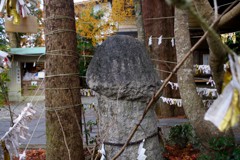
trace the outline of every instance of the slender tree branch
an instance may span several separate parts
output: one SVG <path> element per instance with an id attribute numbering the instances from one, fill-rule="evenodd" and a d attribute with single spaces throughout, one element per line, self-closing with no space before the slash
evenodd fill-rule
<path id="1" fill-rule="evenodd" d="M 142 0 L 133 0 L 135 9 L 136 23 L 138 36 L 138 40 L 145 46 L 146 45 L 145 42 L 145 31 L 143 19 L 142 8 Z"/>
<path id="2" fill-rule="evenodd" d="M 4 81 L 0 78 L 1 87 L 3 91 L 5 98 L 7 102 L 8 109 L 10 113 L 11 122 L 11 126 L 13 126 L 14 125 L 13 120 L 13 111 L 12 113 L 11 108 L 9 102 L 7 91 L 6 92 L 5 87 L 3 83 L 1 82 Z"/>
<path id="3" fill-rule="evenodd" d="M 217 0 L 213 0 L 214 2 L 214 8 L 215 16 L 215 20 L 217 20 L 218 14 L 218 9 Z"/>
<path id="4" fill-rule="evenodd" d="M 227 13 L 222 17 L 218 25 L 220 27 L 224 25 L 228 22 L 235 17 L 240 14 L 240 3 L 239 3 Z M 235 5 L 235 4 L 240 1 L 237 0 L 235 1 L 234 2 L 231 6 Z"/>
<path id="5" fill-rule="evenodd" d="M 59 115 L 58 116 L 56 109 L 55 112 L 57 116 L 59 123 L 60 124 L 63 135 L 65 144 L 68 151 L 69 156 L 69 160 L 71 160 L 70 148 L 69 150 L 66 139 L 66 136 L 64 132 L 63 127 L 60 120 Z"/>
<path id="6" fill-rule="evenodd" d="M 82 108 L 82 114 L 84 122 L 84 125 L 85 133 L 87 133 L 86 122 L 85 115 L 85 111 L 83 106 Z M 86 144 L 88 145 L 88 136 L 89 135 L 85 134 L 86 138 L 85 136 L 86 140 Z"/>
<path id="7" fill-rule="evenodd" d="M 148 104 L 142 116 L 139 121 L 135 127 L 132 131 L 126 143 L 125 144 L 116 156 L 115 156 L 111 159 L 114 160 L 118 158 L 123 152 L 128 144 L 130 142 L 138 127 L 144 118 L 148 111 L 155 103 L 159 98 L 160 93 L 162 92 L 165 87 L 165 86 L 167 83 L 171 78 L 183 64 L 186 60 L 198 46 L 202 43 L 205 38 L 206 40 L 206 38 L 209 33 L 209 31 L 206 31 L 199 41 L 195 44 L 180 62 L 175 67 L 171 73 L 166 79 L 163 83 L 161 87 L 157 92 L 155 96 L 154 95 Z M 223 15 L 219 16 L 217 20 L 211 25 L 211 29 L 212 28 L 215 26 L 222 16 Z"/>
<path id="8" fill-rule="evenodd" d="M 86 147 L 90 154 L 91 154 L 91 151 L 88 146 L 84 140 L 82 133 L 82 130 L 79 124 L 79 121 L 77 117 L 76 112 L 73 111 L 72 107 L 70 107 L 70 109 L 74 117 L 75 117 L 79 132 L 81 138 L 84 143 L 85 143 Z M 64 97 L 67 101 L 69 101 L 63 91 L 60 89 L 60 90 L 62 93 Z M 54 82 L 55 85 L 60 88 L 61 87 Z M 70 90 L 72 97 L 73 97 L 72 93 Z"/>
<path id="9" fill-rule="evenodd" d="M 214 29 L 209 26 L 205 20 L 204 20 L 197 14 L 192 7 L 189 7 L 188 9 L 191 14 L 195 17 L 198 22 L 205 30 L 209 31 L 209 33 L 215 41 L 217 41 L 219 45 L 221 45 L 226 52 L 232 55 L 233 55 L 233 52 L 227 45 L 223 44 L 221 39 L 217 33 L 216 33 Z"/>

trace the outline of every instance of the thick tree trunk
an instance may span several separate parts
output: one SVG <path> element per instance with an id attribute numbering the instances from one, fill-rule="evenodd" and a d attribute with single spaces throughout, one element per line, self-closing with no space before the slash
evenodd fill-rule
<path id="1" fill-rule="evenodd" d="M 174 37 L 174 33 L 173 29 L 174 25 L 174 18 L 173 20 L 174 12 L 174 7 L 167 5 L 164 0 L 159 1 L 151 0 L 143 0 L 143 15 L 144 23 L 146 38 L 146 45 L 150 41 L 148 40 L 151 35 L 154 39 L 152 41 L 152 45 L 147 47 L 149 53 L 155 68 L 157 69 L 158 75 L 162 81 L 166 79 L 166 78 L 175 66 L 176 64 L 170 62 L 177 62 L 176 61 L 176 54 L 175 47 L 172 48 L 171 37 Z M 177 115 L 184 115 L 183 108 L 176 107 L 176 105 L 170 105 L 162 102 L 161 98 L 155 108 L 155 112 L 159 115 L 166 117 L 171 117 Z M 180 98 L 179 91 L 174 89 L 173 91 L 170 86 L 171 85 L 167 85 L 163 92 L 163 97 L 172 98 Z M 177 75 L 174 75 L 169 81 L 177 83 Z M 155 38 L 160 38 L 158 37 L 163 36 L 162 44 L 158 46 L 158 40 Z M 150 18 L 156 18 L 151 20 L 145 20 Z M 162 19 L 156 19 L 158 18 L 164 18 Z M 169 62 L 164 62 L 168 60 Z M 177 113 L 178 114 L 174 114 L 174 112 Z M 155 61 L 160 60 L 162 61 Z"/>
<path id="2" fill-rule="evenodd" d="M 223 66 L 224 60 L 227 56 L 227 54 L 225 50 L 220 46 L 222 45 L 210 36 L 209 37 L 208 35 L 207 40 L 209 47 L 210 53 L 209 51 L 210 56 L 209 59 L 209 63 L 211 68 L 211 72 L 214 80 L 216 84 L 216 88 L 219 94 L 220 92 L 221 94 L 223 79 L 224 74 L 224 70 Z M 214 21 L 214 12 L 210 4 L 207 0 L 195 0 L 194 3 L 198 13 L 202 18 L 206 20 L 209 25 Z M 204 28 L 202 29 L 205 31 L 206 31 Z M 217 30 L 217 26 L 215 29 Z"/>
<path id="3" fill-rule="evenodd" d="M 79 91 L 80 81 L 78 75 L 79 71 L 78 62 L 77 44 L 75 28 L 74 11 L 74 7 L 73 0 L 44 0 L 45 25 L 46 47 L 46 93 L 45 91 L 46 99 L 46 110 L 52 110 L 62 108 L 57 111 L 64 131 L 66 136 L 66 141 L 65 143 L 61 127 L 55 112 L 53 111 L 46 111 L 46 124 L 47 146 L 47 160 L 57 160 L 61 159 L 63 160 L 70 159 L 66 145 L 68 146 L 72 160 L 82 160 L 84 159 L 83 155 L 82 140 L 79 133 L 78 125 L 82 126 L 81 123 L 81 96 Z M 74 114 L 77 115 L 79 124 L 77 124 Z M 49 18 L 54 16 L 59 18 Z M 71 106 L 69 107 L 63 108 L 65 106 Z M 74 104 L 76 106 L 71 108 Z"/>
<path id="4" fill-rule="evenodd" d="M 138 36 L 138 40 L 144 45 L 145 45 L 145 32 L 143 20 L 142 7 L 142 0 L 133 0 L 135 8 L 136 23 Z"/>
<path id="5" fill-rule="evenodd" d="M 194 81 L 193 62 L 193 56 L 190 56 L 185 62 L 183 66 L 178 70 L 178 83 L 180 88 L 180 92 L 185 113 L 190 123 L 193 127 L 196 133 L 199 137 L 202 145 L 201 148 L 201 152 L 200 156 L 203 155 L 214 155 L 216 151 L 211 148 L 207 142 L 208 141 L 215 137 L 217 138 L 220 136 L 225 136 L 228 138 L 233 137 L 233 133 L 231 129 L 226 133 L 221 133 L 211 122 L 203 120 L 206 110 L 199 96 L 196 91 L 196 86 Z M 188 51 L 189 51 L 191 47 L 190 36 L 188 28 L 188 16 L 187 11 L 176 9 L 175 10 L 175 22 L 174 27 L 176 43 L 177 59 L 179 63 Z"/>

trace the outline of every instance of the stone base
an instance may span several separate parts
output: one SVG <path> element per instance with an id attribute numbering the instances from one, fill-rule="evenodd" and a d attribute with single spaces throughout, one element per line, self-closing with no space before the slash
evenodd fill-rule
<path id="1" fill-rule="evenodd" d="M 146 103 L 135 101 L 117 100 L 113 100 L 108 98 L 104 96 L 99 96 L 98 101 L 98 108 L 100 132 L 100 137 L 102 140 L 110 125 L 111 125 L 110 129 L 105 142 L 116 143 L 125 143 L 130 135 L 133 129 L 136 125 L 141 117 L 146 107 Z M 133 142 L 141 140 L 153 134 L 158 132 L 157 125 L 157 120 L 153 109 L 150 109 L 141 124 L 138 128 L 130 142 Z M 146 154 L 148 160 L 162 160 L 162 150 L 161 152 L 158 136 L 153 137 L 146 140 L 143 147 L 146 149 L 145 156 Z M 138 144 L 127 146 L 125 150 L 117 160 L 130 160 L 137 159 L 138 155 L 138 150 L 140 143 Z M 107 159 L 111 159 L 121 150 L 122 146 L 106 145 L 105 146 L 106 155 Z M 115 110 L 116 112 L 114 118 L 113 117 Z M 111 124 L 112 118 L 113 120 L 112 125 Z"/>

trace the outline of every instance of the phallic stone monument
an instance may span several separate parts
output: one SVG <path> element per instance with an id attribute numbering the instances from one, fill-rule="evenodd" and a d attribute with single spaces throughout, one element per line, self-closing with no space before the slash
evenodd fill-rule
<path id="1" fill-rule="evenodd" d="M 106 39 L 98 48 L 88 68 L 86 78 L 88 86 L 93 90 L 99 94 L 98 99 L 98 109 L 100 132 L 100 138 L 102 141 L 109 127 L 110 128 L 104 143 L 107 159 L 111 159 L 120 151 L 133 129 L 136 125 L 141 117 L 147 105 L 147 102 L 160 87 L 161 86 L 161 82 L 156 73 L 153 67 L 149 56 L 144 46 L 137 40 L 129 36 L 113 36 Z M 130 143 L 118 159 L 119 160 L 136 160 L 138 156 L 138 149 L 141 141 L 145 139 L 144 147 L 146 150 L 145 155 L 147 156 L 147 160 L 161 160 L 162 158 L 160 146 L 158 138 L 157 120 L 153 108 L 149 110 L 149 111 L 139 127 L 138 128 Z"/>

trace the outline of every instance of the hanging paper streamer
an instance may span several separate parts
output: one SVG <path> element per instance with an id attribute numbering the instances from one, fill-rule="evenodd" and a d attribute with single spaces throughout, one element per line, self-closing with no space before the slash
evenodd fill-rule
<path id="1" fill-rule="evenodd" d="M 82 96 L 94 96 L 98 95 L 96 92 L 90 89 L 80 89 L 80 92 Z"/>
<path id="2" fill-rule="evenodd" d="M 177 99 L 162 97 L 160 97 L 163 101 L 164 102 L 171 105 L 177 105 L 178 107 L 182 107 L 182 100 L 181 99 Z"/>
<path id="3" fill-rule="evenodd" d="M 26 160 L 26 152 L 25 151 L 21 154 L 19 154 L 19 160 Z"/>
<path id="4" fill-rule="evenodd" d="M 92 104 L 89 105 L 89 111 L 91 108 Z"/>
<path id="5" fill-rule="evenodd" d="M 33 107 L 31 103 L 29 103 L 28 102 L 27 107 L 24 108 L 18 118 L 13 121 L 14 122 L 14 126 L 9 128 L 9 131 L 0 139 L 3 140 L 5 142 L 7 150 L 8 150 L 11 157 L 12 157 L 13 154 L 17 156 L 18 158 L 19 154 L 18 151 L 20 144 L 20 140 L 26 140 L 26 137 L 24 136 L 29 136 L 31 135 L 27 132 L 29 128 L 28 125 L 29 121 L 33 119 L 33 115 L 37 112 L 33 110 Z"/>
<path id="6" fill-rule="evenodd" d="M 3 68 L 0 67 L 0 73 L 4 72 L 9 66 L 11 69 L 11 63 L 9 59 L 7 58 L 8 54 L 8 53 L 1 51 L 0 52 L 0 66 L 2 66 Z"/>
<path id="7" fill-rule="evenodd" d="M 223 43 L 225 43 L 229 40 L 228 39 L 232 40 L 235 45 L 236 41 L 236 33 L 234 32 L 232 33 L 221 34 L 221 38 Z"/>
<path id="8" fill-rule="evenodd" d="M 202 101 L 205 107 L 206 106 L 208 109 L 214 102 L 214 100 L 210 100 L 208 99 L 206 100 L 202 100 Z"/>
<path id="9" fill-rule="evenodd" d="M 172 47 L 174 47 L 174 38 L 171 39 Z"/>
<path id="10" fill-rule="evenodd" d="M 88 109 L 94 108 L 94 110 L 96 110 L 95 105 L 97 104 L 93 103 L 84 103 L 82 104 L 84 108 L 90 108 Z"/>
<path id="11" fill-rule="evenodd" d="M 29 13 L 30 15 L 30 10 L 27 8 L 32 6 L 31 5 L 30 3 L 26 3 L 22 0 L 18 0 L 18 6 L 17 4 L 18 11 L 17 9 L 18 12 L 17 13 L 22 15 L 23 18 L 28 16 Z"/>
<path id="12" fill-rule="evenodd" d="M 200 74 L 201 73 L 206 74 L 210 74 L 211 72 L 210 66 L 208 65 L 195 65 L 193 66 L 195 69 L 196 74 Z"/>
<path id="13" fill-rule="evenodd" d="M 216 126 L 217 126 L 220 131 L 224 131 L 233 126 L 236 125 L 239 120 L 240 111 L 239 106 L 239 101 L 240 85 L 240 81 L 238 76 L 240 75 L 240 66 L 238 57 L 234 52 L 234 57 L 229 56 L 230 66 L 231 72 L 229 71 L 226 72 L 224 78 L 224 82 L 223 89 L 222 93 L 209 109 L 206 113 L 204 119 L 210 121 Z"/>
<path id="14" fill-rule="evenodd" d="M 178 107 L 182 107 L 182 99 L 176 99 L 172 98 L 160 97 L 164 103 L 166 103 L 172 105 L 177 105 Z M 206 104 L 206 105 L 208 108 L 213 104 L 214 100 L 203 100 L 203 103 Z"/>
<path id="15" fill-rule="evenodd" d="M 208 84 L 206 85 L 211 84 L 211 87 L 214 87 L 215 85 L 215 83 L 213 79 L 211 78 L 213 77 L 210 77 L 208 82 L 205 83 Z"/>
<path id="16" fill-rule="evenodd" d="M 29 13 L 30 15 L 30 11 L 31 10 L 27 9 L 31 7 L 31 4 L 35 6 L 37 6 L 37 2 L 34 0 L 27 0 L 31 3 L 27 3 L 23 0 L 1 0 L 0 8 L 0 12 L 2 12 L 6 6 L 7 14 L 7 20 L 11 21 L 13 17 L 13 24 L 18 25 L 20 24 L 20 14 L 23 18 L 28 16 Z"/>
<path id="17" fill-rule="evenodd" d="M 158 39 L 158 44 L 159 46 L 162 42 L 162 37 L 161 35 Z"/>
<path id="18" fill-rule="evenodd" d="M 94 104 L 93 102 L 92 106 L 94 109 L 95 112 L 96 110 L 96 109 Z"/>
<path id="19" fill-rule="evenodd" d="M 34 62 L 33 65 L 34 68 L 36 66 L 36 62 Z"/>
<path id="20" fill-rule="evenodd" d="M 106 160 L 105 155 L 106 157 L 106 153 L 104 149 L 104 144 L 102 144 L 102 147 L 100 151 L 99 151 L 102 155 L 100 160 Z"/>
<path id="21" fill-rule="evenodd" d="M 149 40 L 148 46 L 151 46 L 152 44 L 152 35 L 151 37 L 150 35 Z"/>
<path id="22" fill-rule="evenodd" d="M 144 138 L 143 140 L 140 144 L 138 151 L 138 155 L 137 160 L 145 160 L 147 157 L 145 154 L 146 149 L 144 148 L 143 147 L 145 140 Z"/>
<path id="23" fill-rule="evenodd" d="M 209 96 L 212 96 L 212 98 L 214 97 L 218 97 L 218 94 L 217 89 L 202 88 L 200 88 L 196 87 L 196 89 L 198 93 L 198 96 L 199 94 L 202 98 L 203 95 L 207 96 L 211 95 Z"/>
<path id="24" fill-rule="evenodd" d="M 6 10 L 7 8 L 7 15 L 8 17 L 13 16 L 13 20 L 14 18 L 13 23 L 13 24 L 18 25 L 20 24 L 20 16 L 17 12 L 17 4 L 19 3 L 16 3 L 16 0 L 8 0 L 6 6 L 7 6 Z"/>
<path id="25" fill-rule="evenodd" d="M 165 87 L 169 84 L 173 90 L 175 87 L 175 91 L 176 90 L 179 88 L 178 83 L 171 82 L 169 81 L 166 85 Z M 165 81 L 161 80 L 162 83 Z"/>
<path id="26" fill-rule="evenodd" d="M 1 0 L 0 8 L 0 12 L 2 12 L 4 7 L 6 6 L 7 0 Z"/>
<path id="27" fill-rule="evenodd" d="M 24 68 L 26 68 L 26 63 L 24 63 Z"/>

